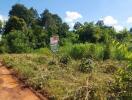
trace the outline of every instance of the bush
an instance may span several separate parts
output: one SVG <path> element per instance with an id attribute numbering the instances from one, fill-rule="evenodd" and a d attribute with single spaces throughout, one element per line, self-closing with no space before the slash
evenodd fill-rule
<path id="1" fill-rule="evenodd" d="M 85 49 L 83 56 L 84 54 L 84 57 L 96 58 L 95 52 L 96 48 L 97 47 L 93 44 L 87 44 L 85 45 L 86 47 L 86 51 Z"/>
<path id="2" fill-rule="evenodd" d="M 29 42 L 27 38 L 26 34 L 21 31 L 13 31 L 9 33 L 4 36 L 3 35 L 2 41 L 7 41 L 5 42 L 6 44 L 4 45 L 8 46 L 8 50 L 9 48 L 8 52 L 9 51 L 12 53 L 16 53 L 31 52 L 32 50 L 32 49 L 29 44 Z"/>
<path id="3" fill-rule="evenodd" d="M 67 55 L 63 55 L 60 59 L 60 63 L 64 64 L 65 65 L 66 65 L 70 62 L 71 58 L 71 57 Z"/>
<path id="4" fill-rule="evenodd" d="M 75 59 L 79 59 L 83 58 L 86 51 L 87 50 L 88 50 L 86 45 L 84 44 L 77 44 L 73 46 L 70 53 L 71 57 L 73 57 Z"/>
<path id="5" fill-rule="evenodd" d="M 56 61 L 52 61 L 54 60 L 50 61 L 49 61 L 48 65 L 56 65 Z"/>
<path id="6" fill-rule="evenodd" d="M 105 73 L 109 73 L 107 74 L 111 73 L 115 73 L 117 70 L 118 69 L 117 66 L 112 65 L 108 65 L 105 70 Z"/>
<path id="7" fill-rule="evenodd" d="M 85 58 L 84 57 L 81 61 L 81 63 L 79 67 L 79 71 L 86 73 L 88 73 L 92 72 L 93 68 L 94 68 L 94 64 L 93 60 Z"/>
<path id="8" fill-rule="evenodd" d="M 84 44 L 77 44 L 73 46 L 72 47 L 70 54 L 72 58 L 76 59 L 80 59 L 84 57 L 84 58 L 89 57 L 97 59 L 103 59 L 104 55 L 104 46 L 101 44 L 96 44 L 86 43 Z"/>
<path id="9" fill-rule="evenodd" d="M 73 45 L 69 44 L 68 45 L 61 47 L 60 46 L 59 53 L 61 55 L 70 55 L 71 50 Z"/>
<path id="10" fill-rule="evenodd" d="M 119 44 L 117 45 L 112 45 L 111 48 L 111 58 L 115 59 L 120 60 L 126 59 L 126 54 L 128 53 L 127 48 L 125 45 L 117 43 Z"/>
<path id="11" fill-rule="evenodd" d="M 103 60 L 110 59 L 111 54 L 109 53 L 111 53 L 110 49 L 111 49 L 109 44 L 106 44 L 105 48 L 104 49 L 104 53 Z"/>
<path id="12" fill-rule="evenodd" d="M 50 50 L 51 49 L 45 48 L 39 48 L 41 49 L 37 49 L 33 52 L 39 54 L 43 54 L 47 56 L 51 56 L 52 54 Z"/>

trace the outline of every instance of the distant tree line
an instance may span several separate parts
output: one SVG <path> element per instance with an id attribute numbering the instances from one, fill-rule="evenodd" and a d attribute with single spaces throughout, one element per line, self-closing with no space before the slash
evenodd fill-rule
<path id="1" fill-rule="evenodd" d="M 3 33 L 2 38 L 0 42 L 0 51 L 1 53 L 5 52 L 12 53 L 31 52 L 32 50 L 47 47 L 49 47 L 49 42 L 50 36 L 54 35 L 55 34 L 59 35 L 60 39 L 60 42 L 59 42 L 61 46 L 65 45 L 69 43 L 71 44 L 80 43 L 90 42 L 91 43 L 101 43 L 105 44 L 111 42 L 111 39 L 115 39 L 118 41 L 122 42 L 126 42 L 130 41 L 132 36 L 131 37 L 132 28 L 130 32 L 125 29 L 122 31 L 118 32 L 117 33 L 113 27 L 109 27 L 104 25 L 103 21 L 99 21 L 95 24 L 92 22 L 86 22 L 83 24 L 79 22 L 75 22 L 74 29 L 70 31 L 69 28 L 70 28 L 68 24 L 62 21 L 62 19 L 56 14 L 51 13 L 49 10 L 45 9 L 42 13 L 43 14 L 38 14 L 37 10 L 33 8 L 28 8 L 21 4 L 15 4 L 15 6 L 14 4 L 9 12 L 9 18 L 4 27 L 2 27 L 2 23 L 0 20 L 0 33 Z"/>

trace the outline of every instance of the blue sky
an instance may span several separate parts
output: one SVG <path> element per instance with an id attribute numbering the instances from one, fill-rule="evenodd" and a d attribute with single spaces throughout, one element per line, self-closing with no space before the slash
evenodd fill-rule
<path id="1" fill-rule="evenodd" d="M 18 3 L 18 1 L 28 7 L 34 7 L 40 14 L 46 8 L 50 10 L 51 12 L 56 13 L 65 21 L 71 26 L 77 21 L 83 22 L 86 21 L 96 21 L 100 19 L 104 20 L 105 24 L 108 25 L 112 25 L 119 30 L 123 28 L 124 27 L 130 28 L 132 25 L 132 0 L 0 0 L 0 19 L 3 19 L 7 17 L 8 15 L 9 10 L 10 10 L 12 5 L 16 3 Z"/>

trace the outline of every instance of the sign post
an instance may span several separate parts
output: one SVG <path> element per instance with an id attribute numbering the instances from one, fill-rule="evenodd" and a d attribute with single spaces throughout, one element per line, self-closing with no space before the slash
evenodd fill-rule
<path id="1" fill-rule="evenodd" d="M 50 43 L 51 51 L 52 51 L 54 55 L 53 56 L 53 62 L 54 60 L 55 53 L 58 51 L 59 44 L 58 46 L 59 39 L 59 36 L 57 35 L 52 35 L 54 36 L 50 37 Z"/>

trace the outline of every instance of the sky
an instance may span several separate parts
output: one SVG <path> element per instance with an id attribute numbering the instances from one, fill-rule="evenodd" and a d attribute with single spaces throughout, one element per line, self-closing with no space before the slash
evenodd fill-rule
<path id="1" fill-rule="evenodd" d="M 48 9 L 53 13 L 57 14 L 66 22 L 72 27 L 76 21 L 84 22 L 86 21 L 90 22 L 93 21 L 95 22 L 99 20 L 103 20 L 106 25 L 115 27 L 116 30 L 119 31 L 123 29 L 124 28 L 128 28 L 132 27 L 132 0 L 0 0 L 0 20 L 7 20 L 8 18 L 8 13 L 12 6 L 13 5 L 17 3 L 25 4 L 24 5 L 29 8 L 32 7 L 34 7 L 39 13 L 39 14 L 43 12 L 44 9 Z"/>

